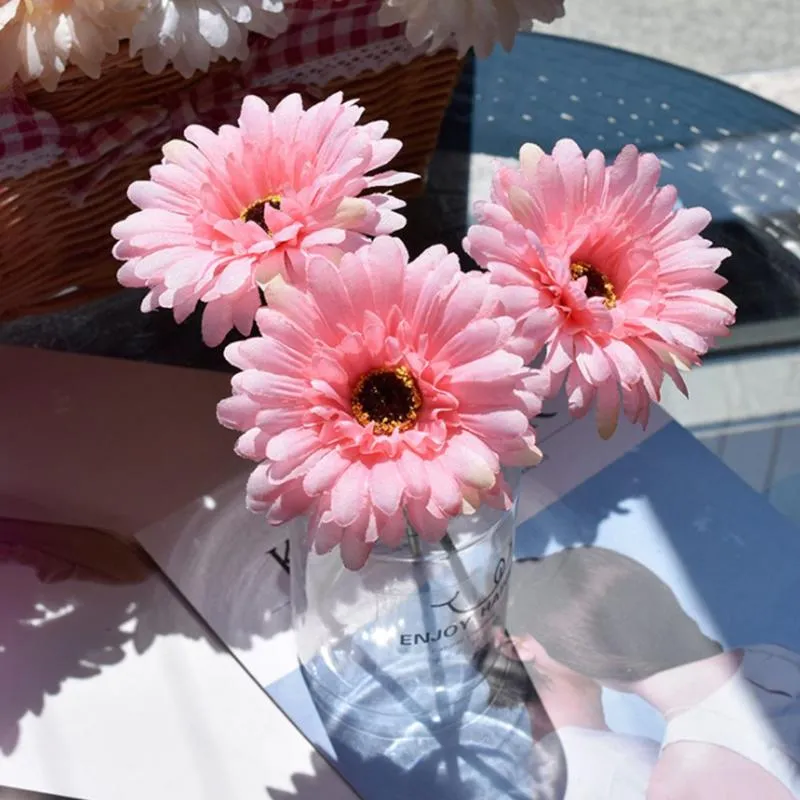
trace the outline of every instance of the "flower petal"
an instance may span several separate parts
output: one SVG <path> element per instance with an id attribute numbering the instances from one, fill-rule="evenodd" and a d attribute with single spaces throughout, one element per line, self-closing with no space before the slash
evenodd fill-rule
<path id="1" fill-rule="evenodd" d="M 370 495 L 373 503 L 380 511 L 389 516 L 396 514 L 403 496 L 404 485 L 401 475 L 395 462 L 390 460 L 376 463 L 370 470 Z"/>
<path id="2" fill-rule="evenodd" d="M 331 512 L 333 520 L 342 527 L 346 527 L 355 523 L 364 510 L 368 498 L 369 476 L 367 468 L 361 462 L 353 462 L 338 479 L 331 490 Z"/>
<path id="3" fill-rule="evenodd" d="M 405 486 L 405 495 L 427 502 L 430 493 L 430 486 L 425 469 L 423 460 L 413 450 L 406 448 L 401 453 L 398 463 L 398 469 Z"/>
<path id="4" fill-rule="evenodd" d="M 303 477 L 303 489 L 310 495 L 315 496 L 328 491 L 339 479 L 352 463 L 349 459 L 344 458 L 337 449 L 333 448 Z"/>

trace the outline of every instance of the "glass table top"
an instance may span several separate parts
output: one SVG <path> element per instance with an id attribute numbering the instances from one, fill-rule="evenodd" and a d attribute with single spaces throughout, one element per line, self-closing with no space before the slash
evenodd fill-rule
<path id="1" fill-rule="evenodd" d="M 733 254 L 722 269 L 731 282 L 727 290 L 739 307 L 738 324 L 731 338 L 719 346 L 723 350 L 797 342 L 800 336 L 800 116 L 790 111 L 713 78 L 655 60 L 601 46 L 542 35 L 522 37 L 512 52 L 468 64 L 444 124 L 440 150 L 516 158 L 521 141 L 534 141 L 547 151 L 562 137 L 574 138 L 585 151 L 597 147 L 611 159 L 626 142 L 660 155 L 663 166 L 662 180 L 677 185 L 684 206 L 701 205 L 709 209 L 715 219 L 707 234 L 716 244 L 730 248 Z M 436 161 L 432 167 L 434 188 L 439 178 Z"/>
<path id="2" fill-rule="evenodd" d="M 690 400 L 686 400 L 667 384 L 662 404 L 756 490 L 765 494 L 781 511 L 800 523 L 800 262 L 800 118 L 795 113 L 718 80 L 659 61 L 592 44 L 541 35 L 521 37 L 512 53 L 468 64 L 446 118 L 438 152 L 431 165 L 429 193 L 410 208 L 410 227 L 457 247 L 469 218 L 471 199 L 486 196 L 494 159 L 514 157 L 522 141 L 533 141 L 548 150 L 561 137 L 573 137 L 583 149 L 600 148 L 610 159 L 627 141 L 659 155 L 663 164 L 662 181 L 676 184 L 683 205 L 704 205 L 715 217 L 705 235 L 733 252 L 721 269 L 730 282 L 725 290 L 739 306 L 737 325 L 707 358 L 705 366 L 689 375 Z"/>

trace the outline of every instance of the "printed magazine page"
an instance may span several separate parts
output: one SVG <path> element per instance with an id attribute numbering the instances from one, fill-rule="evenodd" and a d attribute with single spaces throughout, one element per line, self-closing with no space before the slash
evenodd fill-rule
<path id="1" fill-rule="evenodd" d="M 599 441 L 592 418 L 573 421 L 558 407 L 537 425 L 546 461 L 523 476 L 512 570 L 499 570 L 495 596 L 508 604 L 507 630 L 495 633 L 494 659 L 482 674 L 492 691 L 492 703 L 478 716 L 451 707 L 446 715 L 420 713 L 417 727 L 391 735 L 357 716 L 339 713 L 310 688 L 298 665 L 289 594 L 291 558 L 285 529 L 270 529 L 244 509 L 242 480 L 232 482 L 140 534 L 141 542 L 266 692 L 365 800 L 486 798 L 619 800 L 687 797 L 783 799 L 800 797 L 800 581 L 800 533 L 687 432 L 657 409 L 647 433 L 624 423 L 610 442 Z M 424 631 L 413 627 L 386 640 L 386 648 L 435 647 L 457 631 Z M 379 698 L 398 694 L 376 674 Z"/>

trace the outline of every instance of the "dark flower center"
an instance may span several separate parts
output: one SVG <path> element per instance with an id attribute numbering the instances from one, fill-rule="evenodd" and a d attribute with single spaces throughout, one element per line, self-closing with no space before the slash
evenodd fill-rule
<path id="1" fill-rule="evenodd" d="M 374 422 L 374 433 L 381 435 L 390 435 L 396 428 L 402 431 L 413 427 L 417 419 L 422 403 L 422 397 L 416 382 L 407 367 L 402 366 L 395 368 L 380 368 L 369 371 L 360 377 L 353 390 L 351 401 L 353 416 L 364 427 Z"/>
<path id="2" fill-rule="evenodd" d="M 617 303 L 617 298 L 613 284 L 606 275 L 588 263 L 578 261 L 571 263 L 570 270 L 573 281 L 583 277 L 587 277 L 587 282 L 585 292 L 588 298 L 596 297 L 600 297 L 604 299 L 605 306 L 610 309 L 615 307 Z"/>
<path id="3" fill-rule="evenodd" d="M 253 203 L 242 211 L 240 215 L 240 219 L 245 222 L 254 222 L 260 226 L 268 235 L 270 231 L 265 221 L 264 214 L 264 210 L 267 205 L 271 206 L 274 210 L 280 210 L 281 206 L 281 199 L 280 195 L 270 195 Z"/>

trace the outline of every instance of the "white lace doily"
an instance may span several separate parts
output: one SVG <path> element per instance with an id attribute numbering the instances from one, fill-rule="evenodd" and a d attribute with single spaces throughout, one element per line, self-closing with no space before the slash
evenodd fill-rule
<path id="1" fill-rule="evenodd" d="M 412 46 L 404 36 L 396 36 L 355 48 L 344 49 L 328 56 L 318 57 L 300 64 L 273 69 L 268 72 L 260 71 L 257 65 L 249 64 L 253 71 L 247 75 L 248 62 L 243 66 L 247 88 L 256 89 L 285 86 L 306 86 L 323 87 L 332 81 L 352 79 L 366 72 L 379 73 L 391 67 L 407 64 L 430 51 L 426 47 Z M 58 122 L 46 113 L 27 106 L 11 108 L 7 113 L 0 113 L 0 129 L 11 146 L 6 146 L 7 156 L 0 158 L 0 181 L 19 179 L 37 171 L 51 167 L 64 157 L 65 151 Z M 90 135 L 92 122 L 88 121 L 81 124 L 87 126 L 86 135 Z M 103 158 L 104 153 L 97 152 L 97 159 Z M 119 138 L 119 131 L 113 135 Z"/>
<path id="2" fill-rule="evenodd" d="M 58 144 L 48 144 L 36 150 L 0 159 L 0 182 L 19 179 L 35 172 L 49 168 L 63 157 L 63 150 Z"/>
<path id="3" fill-rule="evenodd" d="M 344 51 L 295 66 L 274 70 L 269 73 L 255 78 L 252 84 L 255 88 L 280 84 L 297 84 L 313 86 L 322 86 L 336 80 L 353 79 L 365 72 L 379 73 L 393 66 L 408 64 L 416 58 L 429 52 L 426 47 L 414 47 L 403 36 L 366 45 L 362 47 Z"/>

